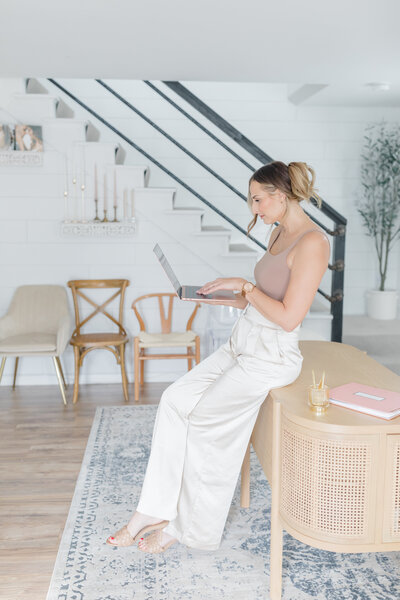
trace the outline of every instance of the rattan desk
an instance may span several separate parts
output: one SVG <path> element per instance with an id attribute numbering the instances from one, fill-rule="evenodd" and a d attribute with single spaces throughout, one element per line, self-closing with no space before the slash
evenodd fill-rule
<path id="1" fill-rule="evenodd" d="M 271 600 L 281 599 L 282 547 L 282 533 L 283 529 L 302 542 L 318 548 L 340 552 L 360 552 L 400 550 L 400 417 L 387 421 L 331 405 L 324 416 L 315 416 L 307 406 L 306 391 L 311 379 L 311 368 L 320 373 L 325 369 L 328 386 L 332 387 L 355 381 L 400 392 L 400 377 L 359 350 L 349 345 L 332 342 L 304 341 L 299 344 L 304 358 L 302 373 L 293 384 L 271 391 L 260 410 L 243 463 L 241 477 L 241 507 L 248 507 L 250 503 L 250 443 L 252 444 L 272 489 L 271 524 L 271 573 L 270 588 Z"/>

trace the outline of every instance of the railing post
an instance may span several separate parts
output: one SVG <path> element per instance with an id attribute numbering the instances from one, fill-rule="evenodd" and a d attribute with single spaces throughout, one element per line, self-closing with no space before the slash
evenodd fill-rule
<path id="1" fill-rule="evenodd" d="M 342 342 L 343 316 L 344 276 L 344 269 L 345 268 L 333 270 L 331 281 L 331 296 L 338 299 L 335 301 L 331 302 L 331 313 L 333 317 L 331 328 L 331 341 Z M 338 261 L 342 261 L 344 267 L 345 245 L 345 241 L 346 227 L 342 224 L 335 222 L 335 234 L 333 238 L 333 265 Z"/>

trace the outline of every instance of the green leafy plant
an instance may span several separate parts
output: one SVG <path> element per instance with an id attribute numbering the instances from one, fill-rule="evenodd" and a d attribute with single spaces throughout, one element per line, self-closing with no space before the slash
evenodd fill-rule
<path id="1" fill-rule="evenodd" d="M 389 125 L 383 121 L 378 123 L 373 123 L 366 127 L 364 138 L 365 142 L 362 155 L 361 178 L 363 189 L 363 197 L 357 207 L 369 236 L 374 239 L 379 265 L 380 285 L 379 290 L 384 291 L 390 252 L 400 236 L 400 125 L 396 124 Z"/>

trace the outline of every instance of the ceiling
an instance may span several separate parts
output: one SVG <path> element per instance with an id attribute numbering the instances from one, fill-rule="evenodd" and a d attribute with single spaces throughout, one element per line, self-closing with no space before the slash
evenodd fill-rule
<path id="1" fill-rule="evenodd" d="M 0 77 L 34 77 L 132 79 L 198 81 L 225 81 L 290 83 L 289 97 L 297 104 L 323 104 L 400 105 L 400 3 L 396 0 L 338 0 L 329 3 L 325 0 L 197 0 L 113 0 L 71 0 L 67 2 L 20 0 L 16 2 L 2 0 L 2 33 L 0 37 Z M 389 82 L 392 88 L 385 92 L 369 89 L 364 85 L 371 82 Z"/>

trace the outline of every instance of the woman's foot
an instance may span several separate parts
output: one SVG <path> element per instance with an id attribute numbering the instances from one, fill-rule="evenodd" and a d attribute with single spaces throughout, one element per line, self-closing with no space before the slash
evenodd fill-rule
<path id="1" fill-rule="evenodd" d="M 163 552 L 169 547 L 178 541 L 178 540 L 169 534 L 162 530 L 157 530 L 138 541 L 138 546 L 140 551 L 150 553 L 158 553 Z"/>
<path id="2" fill-rule="evenodd" d="M 166 527 L 169 522 L 165 520 L 140 513 L 137 510 L 133 515 L 128 524 L 106 540 L 109 545 L 124 546 L 134 545 L 139 534 L 142 535 L 149 531 Z"/>

